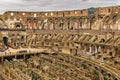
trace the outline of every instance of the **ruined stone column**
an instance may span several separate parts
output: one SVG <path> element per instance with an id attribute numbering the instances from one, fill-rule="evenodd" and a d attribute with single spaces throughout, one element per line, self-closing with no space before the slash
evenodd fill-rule
<path id="1" fill-rule="evenodd" d="M 95 48 L 95 54 L 98 53 L 98 49 L 96 45 Z"/>
<path id="2" fill-rule="evenodd" d="M 101 46 L 98 47 L 98 52 L 102 53 Z"/>
<path id="3" fill-rule="evenodd" d="M 92 53 L 92 47 L 90 45 L 89 50 L 89 52 Z"/>

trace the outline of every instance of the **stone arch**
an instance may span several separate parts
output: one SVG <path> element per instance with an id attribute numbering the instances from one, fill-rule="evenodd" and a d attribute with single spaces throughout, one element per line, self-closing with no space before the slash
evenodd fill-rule
<path id="1" fill-rule="evenodd" d="M 120 80 L 117 78 L 113 79 L 116 80 Z"/>
<path id="2" fill-rule="evenodd" d="M 18 24 L 17 23 L 16 28 L 21 26 Z"/>
<path id="3" fill-rule="evenodd" d="M 21 28 L 21 24 L 19 23 L 15 23 L 15 28 L 21 29 L 19 28 Z"/>
<path id="4" fill-rule="evenodd" d="M 112 75 L 112 74 L 108 72 L 108 76 L 111 77 Z"/>
<path id="5" fill-rule="evenodd" d="M 102 68 L 101 71 L 102 74 L 105 72 Z"/>
<path id="6" fill-rule="evenodd" d="M 95 68 L 97 71 L 99 69 L 96 65 Z"/>
<path id="7" fill-rule="evenodd" d="M 112 56 L 113 54 L 112 50 L 111 52 L 110 50 L 109 55 Z"/>
<path id="8" fill-rule="evenodd" d="M 100 41 L 100 42 L 104 43 L 106 41 L 103 37 Z"/>

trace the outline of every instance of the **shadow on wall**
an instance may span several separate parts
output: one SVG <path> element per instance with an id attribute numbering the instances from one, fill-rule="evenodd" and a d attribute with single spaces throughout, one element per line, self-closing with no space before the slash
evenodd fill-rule
<path id="1" fill-rule="evenodd" d="M 3 42 L 7 47 L 8 45 L 8 37 L 4 36 L 6 37 L 3 37 Z"/>

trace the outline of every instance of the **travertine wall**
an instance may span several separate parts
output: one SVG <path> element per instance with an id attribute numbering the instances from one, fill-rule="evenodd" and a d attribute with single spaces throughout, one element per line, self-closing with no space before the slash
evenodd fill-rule
<path id="1" fill-rule="evenodd" d="M 120 21 L 119 15 L 120 11 L 120 6 L 114 6 L 110 7 L 103 7 L 97 8 L 95 12 L 94 13 L 90 15 L 88 9 L 80 10 L 62 11 L 43 12 L 25 12 L 9 11 L 5 12 L 2 17 L 1 17 L 4 22 L 7 26 L 7 28 L 12 29 L 30 29 L 45 29 L 49 30 L 60 29 L 70 30 L 81 29 L 85 29 L 102 30 L 120 30 L 120 25 L 119 27 Z"/>

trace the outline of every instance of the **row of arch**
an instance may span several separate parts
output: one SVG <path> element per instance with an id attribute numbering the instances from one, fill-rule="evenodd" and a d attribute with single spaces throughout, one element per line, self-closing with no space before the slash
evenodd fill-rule
<path id="1" fill-rule="evenodd" d="M 54 19 L 40 19 L 42 20 L 34 19 L 27 19 L 26 24 L 27 28 L 33 27 L 31 28 L 45 29 L 69 29 L 67 30 L 72 29 L 82 29 L 84 25 L 84 28 L 89 29 L 90 29 L 90 26 L 89 28 L 90 24 L 89 20 L 85 19 L 72 19 L 74 20 L 70 19 L 66 19 L 62 18 L 56 19 L 52 18 Z M 87 27 L 85 27 L 86 24 Z"/>

